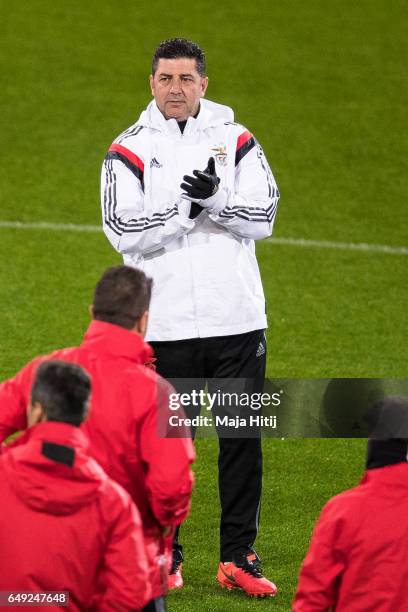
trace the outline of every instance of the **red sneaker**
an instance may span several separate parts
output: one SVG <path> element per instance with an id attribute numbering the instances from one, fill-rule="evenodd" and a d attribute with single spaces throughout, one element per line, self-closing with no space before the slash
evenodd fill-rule
<path id="1" fill-rule="evenodd" d="M 182 574 L 182 561 L 173 561 L 173 563 L 168 576 L 168 590 L 175 589 L 179 589 L 183 588 L 184 584 Z"/>
<path id="2" fill-rule="evenodd" d="M 227 588 L 228 590 L 237 589 L 242 589 L 248 596 L 255 597 L 271 597 L 276 595 L 278 591 L 277 586 L 263 576 L 260 569 L 260 563 L 259 556 L 252 550 L 249 554 L 244 555 L 235 561 L 225 562 L 220 562 L 217 574 L 217 579 L 222 588 Z"/>

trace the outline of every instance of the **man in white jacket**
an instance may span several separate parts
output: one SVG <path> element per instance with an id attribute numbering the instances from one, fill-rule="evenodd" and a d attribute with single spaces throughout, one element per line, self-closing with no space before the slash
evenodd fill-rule
<path id="1" fill-rule="evenodd" d="M 133 126 L 123 132 L 110 147 L 102 168 L 102 207 L 104 231 L 115 249 L 122 254 L 126 264 L 143 269 L 154 281 L 147 339 L 155 350 L 158 372 L 166 378 L 211 380 L 221 378 L 248 380 L 245 391 L 262 391 L 266 360 L 265 330 L 267 326 L 264 295 L 255 253 L 254 240 L 271 236 L 279 195 L 274 178 L 260 145 L 246 128 L 235 122 L 232 109 L 203 99 L 208 85 L 204 53 L 196 44 L 184 39 L 172 39 L 162 43 L 155 52 L 150 83 L 154 99 Z M 274 595 L 277 587 L 261 575 L 259 558 L 252 547 L 257 534 L 262 482 L 262 455 L 260 437 L 234 438 L 220 436 L 219 481 L 221 505 L 221 555 L 217 578 L 223 587 L 241 588 L 249 595 Z M 170 587 L 182 587 L 182 549 L 176 539 Z"/>

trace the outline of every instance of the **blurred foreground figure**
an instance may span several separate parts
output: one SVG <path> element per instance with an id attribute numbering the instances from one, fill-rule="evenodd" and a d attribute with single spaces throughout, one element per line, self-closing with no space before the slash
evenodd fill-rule
<path id="1" fill-rule="evenodd" d="M 143 338 L 146 330 L 151 288 L 151 282 L 142 271 L 126 266 L 117 266 L 107 270 L 96 286 L 92 309 L 93 319 L 80 346 L 57 351 L 46 357 L 40 357 L 32 361 L 12 379 L 0 385 L 0 442 L 16 431 L 27 428 L 26 409 L 35 372 L 39 364 L 48 359 L 57 359 L 79 363 L 89 372 L 92 382 L 92 405 L 89 418 L 82 427 L 90 440 L 90 453 L 110 476 L 129 492 L 141 514 L 149 565 L 149 575 L 154 601 L 149 609 L 157 611 L 164 609 L 163 595 L 167 592 L 167 575 L 170 562 L 172 529 L 185 519 L 189 510 L 193 481 L 190 465 L 194 458 L 193 444 L 188 437 L 167 438 L 159 436 L 159 427 L 163 431 L 168 412 L 169 394 L 174 391 L 170 384 L 145 365 L 153 355 L 152 350 Z"/>
<path id="2" fill-rule="evenodd" d="M 294 612 L 325 612 L 332 609 L 338 612 L 403 612 L 408 610 L 407 588 L 408 580 L 408 402 L 406 398 L 390 397 L 376 402 L 368 416 L 371 436 L 368 442 L 366 472 L 360 485 L 333 498 L 326 504 L 315 528 L 309 551 L 303 563 L 293 607 Z"/>
<path id="3" fill-rule="evenodd" d="M 130 497 L 119 485 L 109 478 L 87 451 L 88 440 L 79 427 L 87 414 L 90 379 L 79 366 L 58 361 L 50 361 L 39 366 L 34 383 L 28 415 L 29 429 L 3 452 L 0 458 L 0 590 L 15 591 L 69 591 L 70 604 L 67 608 L 55 603 L 46 609 L 77 611 L 94 610 L 108 612 L 113 610 L 130 611 L 141 610 L 151 596 L 146 555 L 140 516 Z"/>

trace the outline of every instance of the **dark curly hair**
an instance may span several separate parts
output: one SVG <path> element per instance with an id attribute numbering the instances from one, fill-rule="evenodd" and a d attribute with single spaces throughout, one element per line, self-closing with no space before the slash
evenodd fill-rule
<path id="1" fill-rule="evenodd" d="M 161 58 L 167 59 L 186 58 L 191 58 L 196 60 L 197 71 L 201 76 L 205 76 L 206 66 L 205 54 L 201 48 L 195 43 L 183 38 L 173 38 L 160 43 L 154 54 L 152 64 L 152 74 L 154 75 L 156 71 L 158 63 Z"/>

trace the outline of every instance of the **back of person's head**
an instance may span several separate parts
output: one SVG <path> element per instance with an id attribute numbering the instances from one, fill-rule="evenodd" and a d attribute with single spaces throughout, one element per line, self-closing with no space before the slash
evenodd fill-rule
<path id="1" fill-rule="evenodd" d="M 78 365 L 61 361 L 53 360 L 43 362 L 37 370 L 31 393 L 31 406 L 40 406 L 47 421 L 57 421 L 79 426 L 87 416 L 91 385 L 90 376 Z"/>
<path id="2" fill-rule="evenodd" d="M 142 271 L 125 265 L 119 265 L 106 270 L 97 284 L 95 289 L 92 308 L 94 319 L 114 324 L 129 330 L 133 329 L 138 320 L 148 311 L 150 302 L 152 282 Z"/>
<path id="3" fill-rule="evenodd" d="M 374 403 L 366 415 L 366 420 L 369 426 L 370 436 L 368 441 L 367 458 L 367 469 L 383 467 L 400 463 L 408 462 L 408 399 L 404 397 L 392 396 L 388 396 Z"/>

